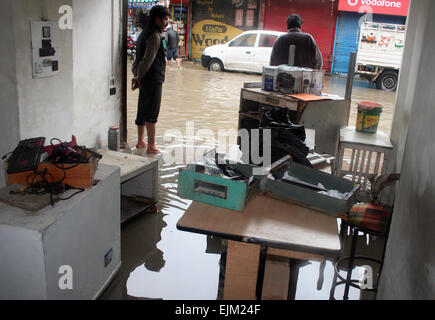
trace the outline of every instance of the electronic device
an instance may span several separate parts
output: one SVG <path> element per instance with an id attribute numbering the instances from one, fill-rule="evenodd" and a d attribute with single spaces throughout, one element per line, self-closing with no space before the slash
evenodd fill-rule
<path id="1" fill-rule="evenodd" d="M 10 156 L 7 161 L 7 173 L 9 174 L 24 171 L 32 170 L 37 169 L 39 164 L 45 141 L 45 137 L 38 137 L 29 139 L 21 140 Z"/>

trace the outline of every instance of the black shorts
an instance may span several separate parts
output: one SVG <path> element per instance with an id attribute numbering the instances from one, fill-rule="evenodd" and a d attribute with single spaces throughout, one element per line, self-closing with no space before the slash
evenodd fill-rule
<path id="1" fill-rule="evenodd" d="M 167 52 L 167 57 L 168 61 L 171 61 L 173 58 L 174 60 L 178 58 L 178 50 L 177 48 L 173 49 L 169 49 L 168 47 Z"/>
<path id="2" fill-rule="evenodd" d="M 135 123 L 136 125 L 141 126 L 145 125 L 145 122 L 156 123 L 159 114 L 161 102 L 162 94 L 162 84 L 150 84 L 152 85 L 147 85 L 140 89 L 139 94 L 137 113 L 137 117 Z"/>

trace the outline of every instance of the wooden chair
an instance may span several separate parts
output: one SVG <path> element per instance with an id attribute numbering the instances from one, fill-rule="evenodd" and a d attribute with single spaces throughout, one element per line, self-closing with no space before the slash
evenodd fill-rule
<path id="1" fill-rule="evenodd" d="M 386 172 L 390 150 L 394 147 L 393 146 L 388 135 L 380 131 L 373 134 L 367 133 L 362 133 L 355 130 L 355 127 L 345 127 L 340 130 L 340 135 L 336 157 L 332 170 L 335 175 L 351 179 L 353 182 L 361 185 L 361 190 L 370 190 L 370 181 Z M 345 159 L 350 153 L 350 164 L 346 163 Z"/>

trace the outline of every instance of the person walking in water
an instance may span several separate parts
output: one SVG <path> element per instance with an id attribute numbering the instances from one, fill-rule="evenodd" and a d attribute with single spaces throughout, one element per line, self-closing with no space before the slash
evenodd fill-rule
<path id="1" fill-rule="evenodd" d="M 179 42 L 179 37 L 178 32 L 173 29 L 173 25 L 169 23 L 168 29 L 169 29 L 166 34 L 167 42 L 167 60 L 169 64 L 171 64 L 173 59 L 176 63 L 178 68 L 180 69 L 181 67 L 179 60 L 178 54 Z"/>

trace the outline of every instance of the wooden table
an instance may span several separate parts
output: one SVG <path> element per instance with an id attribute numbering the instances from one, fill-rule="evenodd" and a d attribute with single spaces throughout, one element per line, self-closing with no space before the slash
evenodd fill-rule
<path id="1" fill-rule="evenodd" d="M 266 254 L 273 254 L 303 260 L 316 260 L 323 261 L 325 255 L 336 255 L 341 251 L 336 219 L 322 213 L 283 201 L 277 200 L 263 194 L 258 194 L 250 201 L 242 212 L 234 211 L 198 202 L 193 202 L 178 223 L 177 228 L 181 230 L 220 237 L 229 240 L 226 264 L 224 299 L 248 299 L 261 298 Z M 254 273 L 255 277 L 248 275 Z"/>

